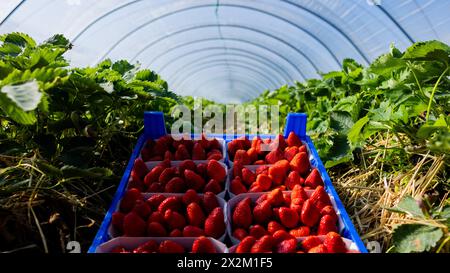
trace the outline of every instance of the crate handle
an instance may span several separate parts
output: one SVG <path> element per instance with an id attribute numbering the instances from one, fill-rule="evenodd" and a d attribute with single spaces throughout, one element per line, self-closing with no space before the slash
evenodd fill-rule
<path id="1" fill-rule="evenodd" d="M 288 113 L 288 115 L 286 119 L 285 131 L 284 132 L 284 137 L 287 138 L 290 132 L 293 132 L 299 136 L 299 137 L 304 138 L 306 135 L 306 131 L 307 117 L 306 113 Z"/>
<path id="2" fill-rule="evenodd" d="M 148 111 L 144 112 L 144 132 L 146 139 L 157 139 L 167 134 L 164 117 L 164 114 L 161 112 L 151 111 Z"/>

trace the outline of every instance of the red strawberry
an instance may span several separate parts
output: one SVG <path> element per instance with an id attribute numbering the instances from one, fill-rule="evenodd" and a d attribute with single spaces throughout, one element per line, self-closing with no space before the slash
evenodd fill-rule
<path id="1" fill-rule="evenodd" d="M 159 177 L 158 182 L 164 185 L 166 185 L 170 180 L 176 176 L 176 171 L 177 171 L 175 167 L 171 167 L 173 168 L 167 168 L 162 171 L 160 176 Z"/>
<path id="2" fill-rule="evenodd" d="M 163 214 L 162 214 L 158 211 L 154 211 L 147 220 L 147 223 L 156 222 L 161 223 L 159 224 L 164 224 L 164 218 Z"/>
<path id="3" fill-rule="evenodd" d="M 223 157 L 222 153 L 219 151 L 220 152 L 212 151 L 207 154 L 207 158 L 205 159 L 210 160 L 221 160 Z"/>
<path id="4" fill-rule="evenodd" d="M 200 227 L 204 224 L 205 218 L 205 216 L 201 207 L 196 203 L 192 203 L 188 205 L 186 209 L 186 214 L 188 222 L 190 225 Z"/>
<path id="5" fill-rule="evenodd" d="M 296 252 L 297 244 L 297 240 L 295 239 L 286 239 L 278 244 L 276 248 L 276 253 L 294 253 Z"/>
<path id="6" fill-rule="evenodd" d="M 284 203 L 284 199 L 283 192 L 279 189 L 275 189 L 268 193 L 268 195 L 267 199 L 272 206 L 279 206 L 283 204 Z"/>
<path id="7" fill-rule="evenodd" d="M 184 217 L 179 213 L 170 209 L 169 209 L 165 211 L 164 215 L 164 219 L 168 225 L 170 229 L 183 229 L 186 225 L 186 221 Z"/>
<path id="8" fill-rule="evenodd" d="M 242 184 L 241 179 L 238 175 L 236 178 L 231 181 L 230 186 L 230 190 L 233 194 L 237 195 L 239 194 L 246 193 L 247 191 L 246 187 Z"/>
<path id="9" fill-rule="evenodd" d="M 150 207 L 153 211 L 158 210 L 159 205 L 167 198 L 163 195 L 161 194 L 157 194 L 152 196 L 145 202 L 150 206 Z"/>
<path id="10" fill-rule="evenodd" d="M 276 232 L 272 234 L 272 236 L 274 240 L 274 244 L 278 244 L 283 241 L 289 239 L 295 239 L 295 237 L 289 233 L 284 230 L 277 230 Z"/>
<path id="11" fill-rule="evenodd" d="M 124 214 L 120 212 L 114 212 L 112 215 L 112 219 L 111 221 L 114 228 L 118 230 L 118 231 L 122 233 L 123 231 L 123 225 L 125 214 Z"/>
<path id="12" fill-rule="evenodd" d="M 173 230 L 169 233 L 169 237 L 182 237 L 183 235 L 182 236 L 182 231 L 179 229 L 175 229 Z"/>
<path id="13" fill-rule="evenodd" d="M 295 185 L 303 185 L 304 181 L 304 179 L 300 176 L 298 172 L 294 171 L 291 171 L 288 176 L 285 182 L 286 187 L 291 190 L 293 189 Z"/>
<path id="14" fill-rule="evenodd" d="M 170 193 L 180 193 L 185 192 L 186 188 L 186 184 L 184 180 L 183 179 L 178 177 L 173 177 L 165 186 L 165 192 Z"/>
<path id="15" fill-rule="evenodd" d="M 279 161 L 284 159 L 284 153 L 278 149 L 274 150 L 273 150 L 266 155 L 265 160 L 268 164 L 273 164 Z"/>
<path id="16" fill-rule="evenodd" d="M 192 203 L 195 203 L 200 204 L 201 200 L 201 199 L 198 195 L 196 191 L 192 189 L 188 189 L 184 195 L 183 194 L 182 200 L 183 204 L 187 206 Z"/>
<path id="17" fill-rule="evenodd" d="M 147 236 L 154 237 L 163 237 L 167 236 L 167 232 L 162 224 L 158 222 L 150 222 L 147 227 Z"/>
<path id="18" fill-rule="evenodd" d="M 299 199 L 304 201 L 308 199 L 308 197 L 305 190 L 299 185 L 295 185 L 293 189 L 292 188 L 291 196 L 291 200 Z"/>
<path id="19" fill-rule="evenodd" d="M 195 160 L 205 160 L 206 158 L 205 150 L 204 149 L 200 143 L 195 143 L 192 152 L 192 159 Z"/>
<path id="20" fill-rule="evenodd" d="M 283 225 L 288 228 L 293 228 L 297 226 L 299 219 L 297 212 L 289 208 L 283 207 L 282 206 L 279 210 L 279 214 L 280 220 Z"/>
<path id="21" fill-rule="evenodd" d="M 265 165 L 263 166 L 261 166 L 256 169 L 255 174 L 257 175 L 261 174 L 265 174 L 268 175 L 268 172 L 269 166 Z"/>
<path id="22" fill-rule="evenodd" d="M 224 234 L 226 226 L 225 225 L 224 218 L 224 214 L 222 208 L 218 207 L 211 212 L 207 218 L 206 217 L 204 228 L 206 237 L 207 236 L 209 236 L 215 238 L 219 238 Z"/>
<path id="23" fill-rule="evenodd" d="M 272 208 L 269 202 L 269 201 L 266 200 L 256 205 L 253 210 L 253 214 L 254 220 L 256 223 L 260 223 L 263 224 L 267 222 L 271 219 L 272 215 Z"/>
<path id="24" fill-rule="evenodd" d="M 247 152 L 248 157 L 251 165 L 252 161 L 253 162 L 257 161 L 258 157 L 258 152 L 256 148 L 250 148 Z"/>
<path id="25" fill-rule="evenodd" d="M 284 158 L 289 161 L 291 161 L 298 152 L 298 147 L 294 146 L 292 147 L 287 147 L 284 152 Z"/>
<path id="26" fill-rule="evenodd" d="M 132 210 L 135 205 L 136 200 L 143 200 L 143 198 L 140 191 L 135 188 L 131 188 L 125 192 L 124 196 L 121 201 L 120 206 L 120 211 L 124 212 L 128 212 Z"/>
<path id="27" fill-rule="evenodd" d="M 164 154 L 164 160 L 174 160 L 175 158 L 173 154 L 169 151 L 166 151 Z"/>
<path id="28" fill-rule="evenodd" d="M 271 143 L 270 148 L 271 146 L 271 150 L 278 149 L 281 151 L 283 151 L 287 146 L 287 144 L 284 138 L 281 134 L 280 134 L 276 136 L 276 137 Z"/>
<path id="29" fill-rule="evenodd" d="M 139 191 L 143 191 L 144 189 L 144 183 L 142 179 L 138 176 L 137 175 L 133 170 L 131 173 L 131 179 L 128 184 L 127 189 L 135 188 L 139 190 Z"/>
<path id="30" fill-rule="evenodd" d="M 152 149 L 148 147 L 144 147 L 141 151 L 141 156 L 143 161 L 145 162 L 149 161 L 149 160 L 151 157 L 152 153 Z"/>
<path id="31" fill-rule="evenodd" d="M 204 133 L 202 133 L 201 138 L 197 143 L 200 143 L 203 149 L 205 149 L 205 150 L 210 148 L 210 143 L 208 139 Z"/>
<path id="32" fill-rule="evenodd" d="M 329 196 L 326 192 L 323 186 L 318 186 L 314 191 L 310 198 L 310 199 L 315 205 L 319 210 L 319 211 L 323 208 L 328 205 L 331 205 L 331 202 Z"/>
<path id="33" fill-rule="evenodd" d="M 264 174 L 259 174 L 256 179 L 256 184 L 260 186 L 261 190 L 262 191 L 266 191 L 270 189 L 272 185 L 272 180 L 268 175 Z"/>
<path id="34" fill-rule="evenodd" d="M 204 236 L 205 234 L 204 230 L 196 226 L 188 225 L 189 226 L 185 226 L 182 232 L 183 237 L 195 237 Z"/>
<path id="35" fill-rule="evenodd" d="M 302 223 L 310 227 L 313 227 L 319 221 L 320 217 L 320 212 L 312 202 L 310 199 L 309 199 L 304 202 L 301 213 L 301 219 Z"/>
<path id="36" fill-rule="evenodd" d="M 133 170 L 142 180 L 149 171 L 146 165 L 142 159 L 143 158 L 136 158 L 134 162 Z"/>
<path id="37" fill-rule="evenodd" d="M 243 165 L 247 165 L 251 164 L 251 160 L 246 150 L 237 150 L 234 157 L 234 161 L 236 161 Z"/>
<path id="38" fill-rule="evenodd" d="M 233 177 L 241 177 L 242 179 L 242 173 L 243 165 L 240 163 L 236 161 L 234 161 L 232 170 L 233 174 Z"/>
<path id="39" fill-rule="evenodd" d="M 292 200 L 289 206 L 289 208 L 293 209 L 294 210 L 300 215 L 301 213 L 302 208 L 304 203 L 304 201 L 298 198 L 297 198 L 293 200 Z"/>
<path id="40" fill-rule="evenodd" d="M 267 200 L 268 195 L 266 194 L 264 194 L 259 197 L 258 198 L 255 202 L 255 204 L 259 204 L 266 200 Z"/>
<path id="41" fill-rule="evenodd" d="M 189 159 L 185 159 L 187 160 L 182 161 L 178 167 L 178 169 L 180 174 L 184 174 L 184 173 L 186 169 L 195 172 L 197 171 L 197 167 L 194 161 Z"/>
<path id="42" fill-rule="evenodd" d="M 248 191 L 248 193 L 254 193 L 263 192 L 263 189 L 259 184 L 256 183 L 252 184 L 252 185 Z"/>
<path id="43" fill-rule="evenodd" d="M 335 232 L 329 232 L 326 236 L 323 244 L 326 248 L 329 253 L 345 253 L 347 250 L 346 246 L 341 236 Z"/>
<path id="44" fill-rule="evenodd" d="M 275 221 L 270 221 L 268 224 L 267 230 L 270 234 L 274 234 L 276 231 L 281 230 L 285 230 L 285 228 L 279 223 Z"/>
<path id="45" fill-rule="evenodd" d="M 232 236 L 239 240 L 243 240 L 244 238 L 248 236 L 248 234 L 246 230 L 241 228 L 239 228 L 234 230 Z"/>
<path id="46" fill-rule="evenodd" d="M 146 224 L 144 220 L 136 213 L 134 212 L 130 212 L 124 217 L 123 224 L 124 236 L 131 237 L 140 237 L 145 235 L 146 229 Z"/>
<path id="47" fill-rule="evenodd" d="M 250 205 L 252 200 L 248 197 L 240 201 L 235 207 L 232 215 L 233 225 L 233 226 L 237 228 L 240 227 L 246 229 L 248 229 L 252 222 L 252 213 Z"/>
<path id="48" fill-rule="evenodd" d="M 224 181 L 226 176 L 226 171 L 224 167 L 216 160 L 211 160 L 208 162 L 207 169 L 207 173 L 209 178 L 214 179 L 217 181 Z"/>
<path id="49" fill-rule="evenodd" d="M 153 253 L 157 251 L 159 247 L 159 244 L 154 240 L 150 240 L 139 246 L 134 250 L 133 249 L 133 253 Z"/>
<path id="50" fill-rule="evenodd" d="M 284 199 L 285 201 L 283 205 L 283 206 L 288 207 L 290 206 L 291 202 L 290 193 L 286 192 L 283 192 Z"/>
<path id="51" fill-rule="evenodd" d="M 169 160 L 164 160 L 162 161 L 156 165 L 162 167 L 165 169 L 166 168 L 170 168 L 171 166 L 171 161 Z"/>
<path id="52" fill-rule="evenodd" d="M 255 165 L 263 165 L 267 163 L 263 160 L 258 160 L 253 163 Z"/>
<path id="53" fill-rule="evenodd" d="M 249 186 L 250 185 L 256 180 L 256 175 L 252 171 L 247 168 L 243 168 L 242 171 L 242 179 L 245 184 Z"/>
<path id="54" fill-rule="evenodd" d="M 159 253 L 184 253 L 185 251 L 184 247 L 179 244 L 175 242 L 170 240 L 166 240 L 161 243 L 159 247 Z"/>
<path id="55" fill-rule="evenodd" d="M 252 225 L 249 230 L 249 235 L 255 237 L 257 239 L 261 238 L 262 237 L 267 234 L 267 231 L 260 225 Z"/>
<path id="56" fill-rule="evenodd" d="M 318 235 L 325 235 L 333 231 L 333 232 L 337 232 L 337 228 L 335 218 L 329 215 L 323 215 L 319 223 L 319 226 L 317 232 Z"/>
<path id="57" fill-rule="evenodd" d="M 152 183 L 149 187 L 148 186 L 147 192 L 154 193 L 160 192 L 164 192 L 164 188 L 162 184 L 157 182 Z"/>
<path id="58" fill-rule="evenodd" d="M 322 242 L 320 238 L 316 236 L 309 236 L 301 242 L 301 244 L 302 248 L 306 251 L 308 251 L 313 248 L 321 244 Z"/>
<path id="59" fill-rule="evenodd" d="M 314 189 L 319 186 L 323 186 L 323 181 L 319 172 L 315 167 L 308 176 L 305 181 L 305 186 L 312 187 L 310 188 Z"/>
<path id="60" fill-rule="evenodd" d="M 166 210 L 170 209 L 174 211 L 180 211 L 181 207 L 181 202 L 179 197 L 173 196 L 168 197 L 162 201 L 158 207 L 158 211 L 163 214 L 164 214 Z"/>
<path id="61" fill-rule="evenodd" d="M 273 237 L 269 235 L 265 235 L 255 242 L 251 248 L 250 252 L 253 253 L 262 253 L 271 251 L 274 243 Z"/>
<path id="62" fill-rule="evenodd" d="M 302 143 L 300 139 L 294 132 L 290 132 L 286 141 L 289 146 L 302 146 Z"/>
<path id="63" fill-rule="evenodd" d="M 133 209 L 133 211 L 137 213 L 141 218 L 146 219 L 149 217 L 152 212 L 150 207 L 147 203 L 140 199 L 138 199 L 137 201 L 136 199 L 135 205 Z"/>
<path id="64" fill-rule="evenodd" d="M 251 250 L 253 245 L 256 243 L 256 238 L 255 238 L 252 236 L 247 236 L 240 242 L 235 251 L 235 253 L 250 253 Z"/>
<path id="65" fill-rule="evenodd" d="M 277 162 L 272 166 L 270 167 L 268 171 L 269 175 L 272 179 L 273 183 L 277 185 L 281 185 L 284 181 L 286 179 L 287 173 L 289 170 L 289 163 L 288 161 L 283 159 Z"/>
<path id="66" fill-rule="evenodd" d="M 290 230 L 289 233 L 290 234 L 295 237 L 305 237 L 310 235 L 310 228 L 307 226 L 302 226 L 298 228 Z"/>
<path id="67" fill-rule="evenodd" d="M 184 175 L 186 182 L 188 188 L 193 190 L 198 191 L 202 190 L 205 185 L 205 181 L 201 176 L 197 174 L 194 171 L 187 169 L 185 170 L 184 171 Z"/>
<path id="68" fill-rule="evenodd" d="M 203 236 L 194 241 L 192 248 L 192 253 L 217 253 L 216 249 L 212 242 L 207 238 Z"/>
<path id="69" fill-rule="evenodd" d="M 323 207 L 320 213 L 322 216 L 327 215 L 331 216 L 335 221 L 336 223 L 338 219 L 338 218 L 336 213 L 334 209 L 331 205 L 329 205 L 324 207 Z"/>
<path id="70" fill-rule="evenodd" d="M 219 183 L 219 182 L 214 179 L 211 179 L 205 186 L 203 191 L 206 192 L 211 192 L 215 194 L 220 194 L 218 193 L 222 192 L 222 187 Z"/>
<path id="71" fill-rule="evenodd" d="M 308 151 L 306 145 L 301 145 L 303 146 L 299 146 L 299 151 L 297 152 L 301 153 L 299 152 L 303 152 L 307 153 Z"/>
<path id="72" fill-rule="evenodd" d="M 183 160 L 190 159 L 191 157 L 188 151 L 188 150 L 185 145 L 181 144 L 179 144 L 177 149 L 175 153 L 175 160 Z"/>
<path id="73" fill-rule="evenodd" d="M 207 192 L 203 195 L 202 204 L 204 211 L 208 214 L 212 212 L 215 208 L 220 206 L 217 198 L 215 194 L 211 192 Z"/>
<path id="74" fill-rule="evenodd" d="M 291 170 L 297 171 L 300 175 L 304 175 L 305 174 L 309 171 L 310 167 L 310 163 L 309 161 L 308 154 L 304 152 L 299 152 L 301 153 L 296 154 L 290 163 Z"/>
<path id="75" fill-rule="evenodd" d="M 199 163 L 197 166 L 197 172 L 200 176 L 205 177 L 207 174 L 207 164 L 205 163 Z"/>
<path id="76" fill-rule="evenodd" d="M 322 244 L 321 244 L 317 246 L 312 248 L 307 252 L 309 253 L 328 253 L 327 248 Z"/>

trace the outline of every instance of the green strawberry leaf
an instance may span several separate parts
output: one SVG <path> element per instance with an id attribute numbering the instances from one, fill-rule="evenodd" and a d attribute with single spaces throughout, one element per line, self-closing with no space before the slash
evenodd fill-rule
<path id="1" fill-rule="evenodd" d="M 418 218 L 424 218 L 424 215 L 422 210 L 419 206 L 414 198 L 410 196 L 406 196 L 401 199 L 401 200 L 394 208 L 390 208 L 389 210 L 410 215 L 411 216 Z"/>
<path id="2" fill-rule="evenodd" d="M 401 253 L 405 253 L 418 252 L 428 251 L 436 245 L 438 241 L 442 238 L 443 232 L 440 228 L 436 227 L 418 224 L 404 224 L 397 226 L 394 230 L 392 240 L 393 238 L 394 251 Z"/>

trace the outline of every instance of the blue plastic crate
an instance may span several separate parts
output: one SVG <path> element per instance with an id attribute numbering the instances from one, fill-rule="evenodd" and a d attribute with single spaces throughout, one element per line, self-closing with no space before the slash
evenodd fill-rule
<path id="1" fill-rule="evenodd" d="M 144 117 L 144 134 L 140 136 L 134 149 L 125 171 L 119 185 L 110 207 L 87 253 L 94 253 L 97 247 L 101 244 L 111 239 L 108 234 L 108 228 L 111 222 L 112 215 L 125 192 L 129 177 L 130 176 L 134 161 L 139 155 L 140 151 L 145 143 L 147 139 L 157 139 L 167 134 L 165 126 L 164 116 L 162 112 L 145 112 Z M 356 244 L 359 250 L 363 253 L 367 253 L 367 249 L 360 238 L 337 193 L 333 186 L 324 166 L 309 136 L 306 135 L 306 128 L 307 118 L 306 114 L 300 113 L 288 113 L 284 134 L 285 139 L 292 131 L 297 134 L 304 143 L 306 143 L 312 156 L 311 165 L 319 170 L 324 182 L 326 191 L 333 196 L 342 221 L 344 226 L 342 236 L 351 240 Z M 211 137 L 223 138 L 228 141 L 243 136 L 239 135 L 212 134 Z M 274 138 L 274 135 L 259 135 L 263 138 Z M 226 156 L 225 160 L 228 161 L 228 153 L 224 151 Z M 249 137 L 253 137 L 253 135 L 245 135 Z"/>

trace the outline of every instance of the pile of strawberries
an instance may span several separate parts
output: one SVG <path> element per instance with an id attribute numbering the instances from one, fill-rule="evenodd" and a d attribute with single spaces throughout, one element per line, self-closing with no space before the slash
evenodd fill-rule
<path id="1" fill-rule="evenodd" d="M 141 151 L 141 157 L 146 162 L 151 161 L 175 160 L 180 161 L 188 159 L 197 160 L 209 160 L 214 159 L 219 160 L 223 158 L 223 154 L 222 147 L 219 141 L 216 138 L 209 140 L 203 134 L 200 140 L 194 140 L 181 138 L 181 140 L 175 140 L 171 135 L 167 135 L 155 140 L 148 140 L 147 142 Z"/>
<path id="2" fill-rule="evenodd" d="M 159 243 L 154 240 L 150 240 L 140 245 L 133 250 L 127 249 L 122 246 L 118 246 L 111 250 L 111 253 L 218 253 L 214 245 L 210 239 L 203 236 L 201 236 L 193 242 L 190 251 L 186 249 L 180 244 L 174 241 L 170 240 L 165 240 Z"/>
<path id="3" fill-rule="evenodd" d="M 271 192 L 261 195 L 254 203 L 250 197 L 245 197 L 234 206 L 231 214 L 232 218 L 231 224 L 232 236 L 239 240 L 242 240 L 249 235 L 257 239 L 267 235 L 274 235 L 277 231 L 282 230 L 295 237 L 303 237 L 311 235 L 325 235 L 332 231 L 337 232 L 337 224 L 338 218 L 334 209 L 331 204 L 330 198 L 322 186 L 318 186 L 309 197 L 306 191 L 300 185 L 296 185 L 291 192 L 283 192 L 279 189 L 272 190 Z"/>
<path id="4" fill-rule="evenodd" d="M 177 196 L 165 196 L 161 194 L 156 194 L 145 200 L 141 193 L 137 189 L 133 188 L 126 192 L 119 206 L 119 210 L 112 215 L 112 224 L 118 234 L 122 236 L 131 237 L 191 237 L 206 236 L 215 238 L 219 238 L 224 235 L 226 229 L 223 209 L 221 208 L 217 198 L 213 193 L 208 192 L 203 195 L 199 195 L 193 190 L 188 190 L 185 194 Z"/>
<path id="5" fill-rule="evenodd" d="M 141 158 L 137 158 L 134 163 L 134 166 L 131 173 L 131 179 L 127 188 L 135 188 L 143 192 L 185 193 L 187 189 L 192 189 L 198 192 L 212 192 L 217 194 L 223 191 L 225 187 L 226 173 L 225 167 L 215 159 L 210 160 L 205 163 L 196 164 L 193 160 L 188 159 L 183 161 L 177 166 L 172 166 L 171 160 L 165 160 L 159 163 L 153 168 L 149 170 L 144 162 Z"/>
<path id="6" fill-rule="evenodd" d="M 348 250 L 342 237 L 335 232 L 330 232 L 325 235 L 327 236 L 309 236 L 300 241 L 290 234 L 283 230 L 279 230 L 271 235 L 265 235 L 259 238 L 255 238 L 254 236 L 247 236 L 239 243 L 235 249 L 235 253 L 349 253 L 355 251 Z"/>
<path id="7" fill-rule="evenodd" d="M 230 184 L 230 192 L 236 195 L 249 192 L 263 192 L 278 188 L 282 190 L 292 190 L 295 185 L 303 186 L 307 189 L 314 189 L 318 186 L 323 185 L 323 181 L 317 169 L 311 168 L 306 147 L 301 141 L 295 133 L 291 132 L 286 140 L 280 135 L 273 141 L 256 138 L 250 142 L 248 139 L 239 139 L 231 141 L 228 145 L 228 151 L 233 161 L 233 169 L 232 173 L 233 177 Z M 274 149 L 266 152 L 261 150 L 261 145 L 266 142 Z M 264 165 L 256 168 L 255 172 L 244 166 L 251 165 Z M 269 166 L 262 164 L 270 164 Z"/>

